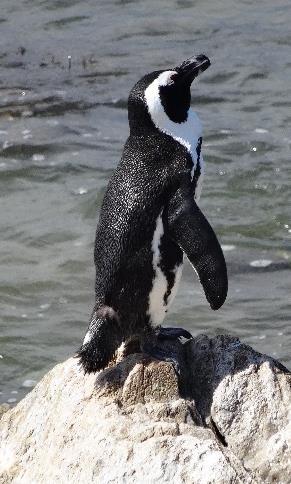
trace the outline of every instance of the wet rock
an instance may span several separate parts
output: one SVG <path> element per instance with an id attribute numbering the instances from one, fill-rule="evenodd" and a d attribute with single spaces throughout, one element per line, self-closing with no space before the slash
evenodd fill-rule
<path id="1" fill-rule="evenodd" d="M 78 366 L 76 359 L 72 358 L 53 368 L 15 408 L 5 412 L 0 421 L 0 482 L 75 483 L 83 482 L 122 483 L 157 482 L 194 483 L 267 483 L 276 482 L 283 484 L 291 482 L 291 376 L 287 369 L 271 358 L 258 353 L 235 338 L 220 336 L 213 338 L 200 336 L 184 344 L 177 342 L 172 349 L 180 359 L 180 373 L 178 377 L 171 364 L 158 361 L 139 353 L 117 358 L 117 364 L 96 375 L 84 375 Z"/>

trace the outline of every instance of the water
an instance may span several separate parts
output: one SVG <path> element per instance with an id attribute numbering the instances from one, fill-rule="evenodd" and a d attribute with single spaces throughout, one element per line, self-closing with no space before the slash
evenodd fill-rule
<path id="1" fill-rule="evenodd" d="M 291 222 L 290 217 L 291 171 L 291 86 L 290 37 L 291 5 L 287 0 L 275 2 L 225 1 L 214 2 L 179 0 L 134 1 L 119 0 L 79 1 L 1 0 L 0 93 L 0 157 L 1 237 L 0 266 L 1 330 L 0 343 L 1 387 L 0 401 L 18 401 L 49 368 L 72 354 L 82 341 L 94 300 L 93 243 L 97 216 L 106 184 L 118 160 L 128 132 L 126 105 L 129 88 L 146 72 L 175 65 L 194 53 L 206 53 L 213 63 L 193 87 L 193 104 L 204 125 L 204 154 L 207 172 L 200 206 L 215 228 L 224 246 L 229 270 L 229 297 L 219 312 L 211 312 L 190 267 L 185 269 L 180 290 L 168 320 L 182 325 L 196 334 L 230 333 L 291 366 L 290 293 Z M 68 70 L 69 54 L 72 66 Z"/>

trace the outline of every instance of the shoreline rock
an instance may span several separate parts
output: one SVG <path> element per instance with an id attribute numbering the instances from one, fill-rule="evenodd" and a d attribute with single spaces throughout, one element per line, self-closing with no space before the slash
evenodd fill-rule
<path id="1" fill-rule="evenodd" d="M 230 335 L 211 338 L 201 335 L 187 342 L 166 343 L 178 356 L 181 370 L 179 378 L 170 363 L 158 361 L 140 353 L 117 357 L 117 364 L 95 375 L 83 375 L 74 357 L 54 367 L 17 406 L 5 412 L 0 419 L 0 483 L 87 483 L 91 482 L 114 483 L 166 482 L 204 484 L 261 483 L 273 483 L 286 484 L 291 482 L 291 374 L 285 367 L 272 358 L 257 352 Z"/>

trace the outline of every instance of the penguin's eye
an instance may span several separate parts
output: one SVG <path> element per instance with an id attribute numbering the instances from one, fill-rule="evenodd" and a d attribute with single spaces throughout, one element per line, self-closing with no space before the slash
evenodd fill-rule
<path id="1" fill-rule="evenodd" d="M 172 85 L 175 84 L 175 81 L 177 77 L 177 73 L 176 72 L 174 73 L 169 76 L 168 85 Z"/>

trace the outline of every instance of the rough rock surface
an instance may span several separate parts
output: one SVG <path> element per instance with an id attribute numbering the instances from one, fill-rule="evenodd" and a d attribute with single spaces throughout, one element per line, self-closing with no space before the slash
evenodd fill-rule
<path id="1" fill-rule="evenodd" d="M 291 482 L 291 375 L 281 364 L 231 337 L 223 336 L 212 338 L 200 336 L 184 344 L 176 343 L 172 348 L 179 356 L 181 371 L 179 379 L 170 363 L 160 362 L 139 353 L 119 358 L 117 364 L 96 375 L 83 375 L 74 358 L 55 366 L 17 406 L 3 414 L 0 423 L 0 483 L 17 483 L 174 483 L 277 483 L 286 484 Z"/>

